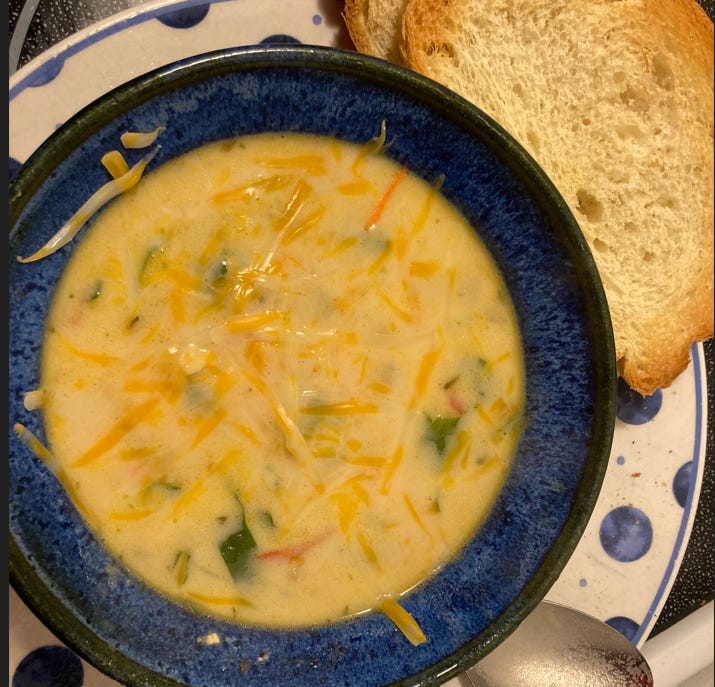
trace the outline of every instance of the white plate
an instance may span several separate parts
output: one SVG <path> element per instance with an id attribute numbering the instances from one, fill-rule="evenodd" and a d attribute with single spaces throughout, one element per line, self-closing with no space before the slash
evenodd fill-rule
<path id="1" fill-rule="evenodd" d="M 616 425 L 610 463 L 596 508 L 580 544 L 547 598 L 581 609 L 616 626 L 639 647 L 645 642 L 663 606 L 679 568 L 692 527 L 703 476 L 707 406 L 704 355 L 701 344 L 692 347 L 691 365 L 671 387 L 648 398 L 620 396 L 623 402 Z M 222 0 L 210 4 L 164 0 L 146 3 L 113 16 L 61 42 L 13 74 L 10 80 L 10 166 L 21 164 L 58 125 L 103 93 L 138 75 L 175 60 L 214 49 L 257 43 L 277 34 L 304 43 L 351 47 L 340 16 L 341 3 L 322 0 Z M 33 658 L 39 666 L 48 656 L 31 652 L 46 644 L 59 644 L 10 589 L 10 682 L 17 670 L 15 687 L 50 687 L 50 683 L 20 681 Z M 83 663 L 84 677 L 70 687 L 117 687 L 117 683 Z M 71 654 L 61 652 L 48 660 L 72 659 Z M 461 685 L 458 677 L 447 683 L 449 687 Z"/>

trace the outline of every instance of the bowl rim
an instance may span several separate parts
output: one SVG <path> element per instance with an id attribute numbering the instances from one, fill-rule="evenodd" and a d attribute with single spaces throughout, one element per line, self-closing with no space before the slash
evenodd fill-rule
<path id="1" fill-rule="evenodd" d="M 612 443 L 616 414 L 617 369 L 611 320 L 603 286 L 592 255 L 579 226 L 559 191 L 529 153 L 492 118 L 457 94 L 434 81 L 404 67 L 368 55 L 334 47 L 297 44 L 261 45 L 214 50 L 182 59 L 141 74 L 102 95 L 72 116 L 39 145 L 9 182 L 9 195 L 11 236 L 26 204 L 55 168 L 51 161 L 59 160 L 119 114 L 165 92 L 196 82 L 202 74 L 214 75 L 245 70 L 297 65 L 362 75 L 375 82 L 401 91 L 423 102 L 441 102 L 454 121 L 465 120 L 485 130 L 494 141 L 494 149 L 510 167 L 516 159 L 522 169 L 520 176 L 550 200 L 547 210 L 560 219 L 592 284 L 588 306 L 588 333 L 599 338 L 599 348 L 594 347 L 595 402 L 590 447 L 572 509 L 533 578 L 524 587 L 516 599 L 492 622 L 497 628 L 490 641 L 476 645 L 474 639 L 425 670 L 392 683 L 392 687 L 416 687 L 439 684 L 464 671 L 507 638 L 544 597 L 562 571 L 581 538 L 595 506 L 606 471 Z M 105 673 L 129 685 L 151 685 L 158 687 L 175 687 L 184 684 L 161 675 L 115 650 L 70 613 L 26 560 L 10 528 L 9 535 L 9 577 L 11 586 L 48 628 L 79 655 Z"/>

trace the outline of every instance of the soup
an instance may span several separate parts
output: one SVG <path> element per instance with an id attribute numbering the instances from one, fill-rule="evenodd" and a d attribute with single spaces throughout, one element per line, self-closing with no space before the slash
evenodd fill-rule
<path id="1" fill-rule="evenodd" d="M 109 550 L 149 585 L 200 612 L 242 623 L 289 627 L 326 623 L 377 608 L 399 618 L 399 597 L 436 572 L 472 537 L 490 508 L 510 466 L 520 433 L 524 398 L 524 372 L 519 331 L 508 292 L 491 257 L 472 228 L 438 190 L 384 155 L 380 137 L 363 145 L 294 133 L 254 135 L 210 144 L 158 167 L 104 210 L 80 242 L 59 283 L 49 315 L 42 355 L 41 404 L 52 462 L 77 507 Z"/>

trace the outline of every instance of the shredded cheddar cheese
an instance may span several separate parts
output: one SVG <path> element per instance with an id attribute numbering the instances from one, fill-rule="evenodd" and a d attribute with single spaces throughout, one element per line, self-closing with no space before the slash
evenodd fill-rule
<path id="1" fill-rule="evenodd" d="M 401 606 L 398 602 L 391 598 L 386 598 L 381 603 L 380 608 L 385 615 L 389 618 L 413 645 L 417 646 L 428 640 L 412 615 Z"/>
<path id="2" fill-rule="evenodd" d="M 122 144 L 125 148 L 132 149 L 146 148 L 154 143 L 159 135 L 165 131 L 165 127 L 161 126 L 150 132 L 126 132 L 121 135 L 120 138 Z"/>
<path id="3" fill-rule="evenodd" d="M 101 187 L 86 201 L 44 246 L 28 257 L 24 258 L 18 256 L 18 262 L 27 263 L 37 261 L 54 253 L 72 240 L 89 219 L 93 215 L 103 206 L 117 196 L 135 186 L 139 181 L 146 167 L 158 152 L 159 147 L 156 148 L 120 177 L 114 179 Z"/>

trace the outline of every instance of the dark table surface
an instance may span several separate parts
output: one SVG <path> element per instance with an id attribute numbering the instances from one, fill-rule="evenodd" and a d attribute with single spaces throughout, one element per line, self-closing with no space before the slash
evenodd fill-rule
<path id="1" fill-rule="evenodd" d="M 656 635 L 713 599 L 715 586 L 715 547 L 713 537 L 715 529 L 714 503 L 715 469 L 713 458 L 713 424 L 715 413 L 713 394 L 715 383 L 712 340 L 704 343 L 708 393 L 706 458 L 700 497 L 690 538 L 679 571 L 667 600 L 650 635 Z M 61 40 L 111 15 L 138 4 L 140 0 L 9 0 L 9 75 Z M 712 19 L 713 15 L 713 0 L 699 0 Z"/>

